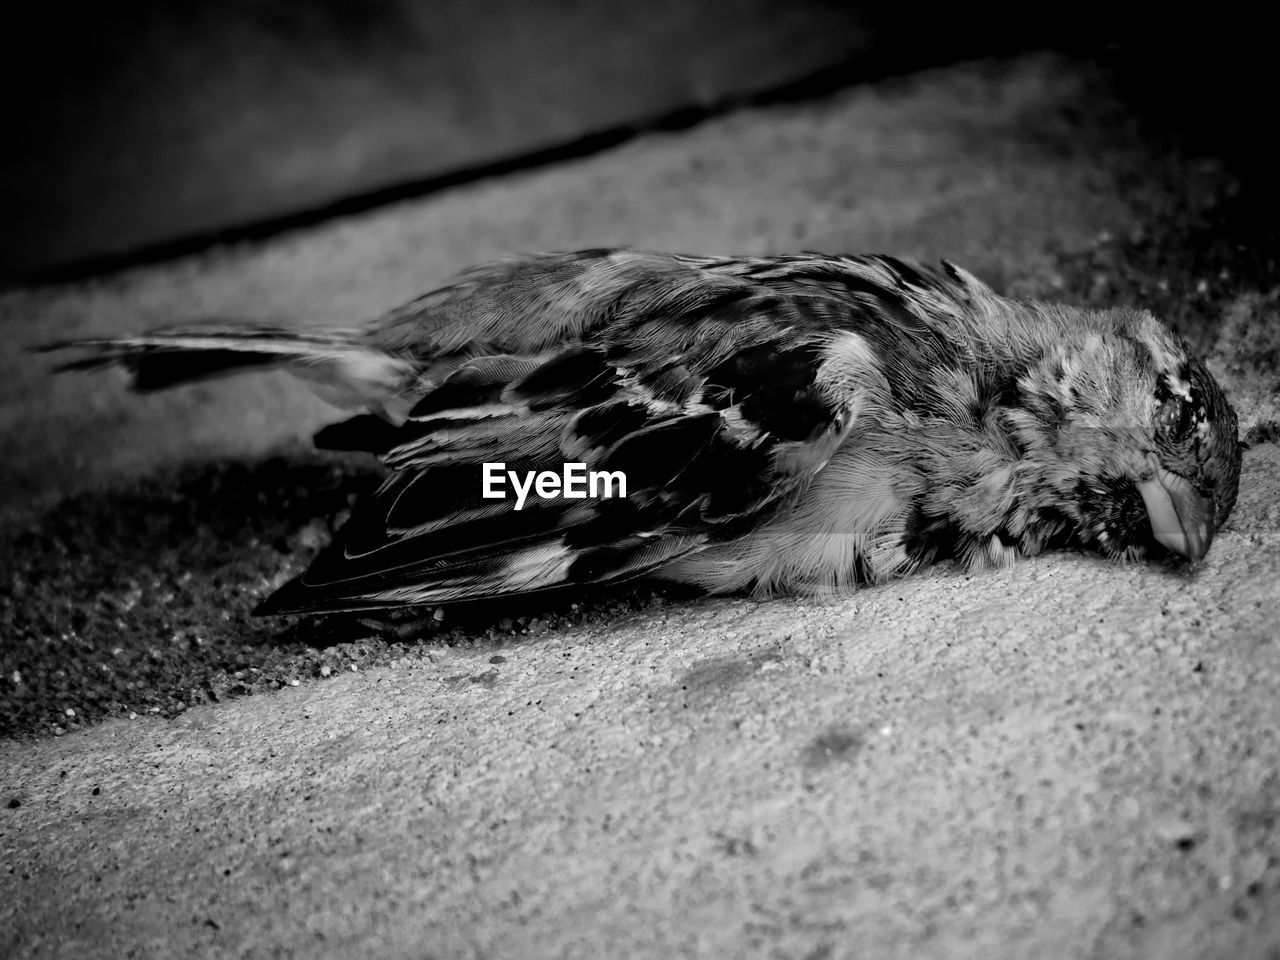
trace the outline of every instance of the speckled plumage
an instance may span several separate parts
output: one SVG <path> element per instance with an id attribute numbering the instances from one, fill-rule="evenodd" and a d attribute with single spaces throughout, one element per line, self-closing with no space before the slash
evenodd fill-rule
<path id="1" fill-rule="evenodd" d="M 320 432 L 318 444 L 379 452 L 389 475 L 309 569 L 263 604 L 262 613 L 286 613 L 379 607 L 511 594 L 648 574 L 694 583 L 714 592 L 836 589 L 897 576 L 949 556 L 973 566 L 1004 563 L 1057 546 L 1083 546 L 1122 559 L 1173 551 L 1197 562 L 1234 505 L 1241 461 L 1235 413 L 1204 365 L 1154 317 L 1141 310 L 1092 311 L 1007 300 L 950 263 L 938 271 L 884 256 L 717 258 L 612 250 L 521 257 L 475 269 L 360 329 L 312 333 L 246 325 L 172 329 L 138 336 L 54 344 L 91 350 L 70 369 L 124 363 L 142 390 L 253 366 L 282 365 L 311 381 L 329 400 L 364 413 Z M 523 510 L 481 496 L 480 463 L 499 461 L 519 470 L 560 470 L 566 460 L 627 473 L 628 497 L 609 500 L 530 500 Z"/>

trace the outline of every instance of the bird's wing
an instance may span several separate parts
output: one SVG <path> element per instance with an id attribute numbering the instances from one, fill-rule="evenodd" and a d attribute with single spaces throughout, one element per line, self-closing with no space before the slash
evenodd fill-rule
<path id="1" fill-rule="evenodd" d="M 782 289 L 690 258 L 614 253 L 520 260 L 464 294 L 458 286 L 421 298 L 413 310 L 443 310 L 445 318 L 427 321 L 432 353 L 451 348 L 466 358 L 421 398 L 405 422 L 385 438 L 390 475 L 309 569 L 262 605 L 264 614 L 356 609 L 532 592 L 566 584 L 610 581 L 638 575 L 709 544 L 741 535 L 802 489 L 847 435 L 870 398 L 885 403 L 890 389 L 874 351 L 854 328 L 872 322 L 844 299 L 802 287 Z M 508 481 L 506 499 L 485 498 L 482 464 L 502 463 L 505 471 L 563 473 L 566 462 L 627 477 L 625 498 L 542 499 L 532 492 L 519 511 Z M 384 346 L 405 348 L 415 334 L 402 311 L 384 327 Z"/>
<path id="2" fill-rule="evenodd" d="M 518 256 L 467 269 L 448 283 L 374 320 L 368 328 L 367 341 L 390 353 L 413 356 L 426 363 L 455 355 L 485 352 L 532 354 L 588 339 L 602 328 L 642 313 L 655 314 L 668 309 L 694 315 L 755 286 L 751 280 L 707 271 L 698 263 L 670 255 L 617 249 L 598 249 L 573 252 Z"/>
<path id="3" fill-rule="evenodd" d="M 711 310 L 727 298 L 764 287 L 776 293 L 842 300 L 863 313 L 863 320 L 896 335 L 899 322 L 918 328 L 920 310 L 945 313 L 992 292 L 973 276 L 945 262 L 941 271 L 883 255 L 832 257 L 820 254 L 766 257 L 710 257 L 603 248 L 573 252 L 518 256 L 470 268 L 448 283 L 376 319 L 368 328 L 367 341 L 387 351 L 426 359 L 479 349 L 516 353 L 532 352 L 588 338 L 602 326 L 642 313 L 655 313 L 669 307 L 692 314 Z"/>

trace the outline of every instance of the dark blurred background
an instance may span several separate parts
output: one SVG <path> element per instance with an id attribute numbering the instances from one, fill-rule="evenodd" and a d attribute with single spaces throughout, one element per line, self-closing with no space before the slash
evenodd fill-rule
<path id="1" fill-rule="evenodd" d="M 194 248 L 212 239 L 256 235 L 477 176 L 605 146 L 637 130 L 691 123 L 712 110 L 763 99 L 809 95 L 844 84 L 970 57 L 1052 46 L 1112 61 L 1119 83 L 1154 123 L 1176 127 L 1204 148 L 1258 168 L 1269 163 L 1271 99 L 1261 28 L 1215 7 L 1184 23 L 1168 12 L 1149 16 L 1097 3 L 1009 8 L 877 0 L 433 0 L 125 0 L 116 4 L 54 1 L 7 13 L 0 54 L 0 107 L 7 132 L 0 170 L 0 282 L 59 277 Z"/>

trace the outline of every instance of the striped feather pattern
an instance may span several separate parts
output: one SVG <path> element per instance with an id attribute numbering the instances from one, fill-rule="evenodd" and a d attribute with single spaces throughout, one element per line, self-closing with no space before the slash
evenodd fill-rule
<path id="1" fill-rule="evenodd" d="M 605 249 L 521 257 L 477 268 L 360 328 L 316 333 L 241 324 L 215 324 L 48 345 L 84 353 L 61 370 L 124 364 L 141 390 L 197 378 L 277 365 L 299 375 L 358 416 L 320 432 L 318 445 L 379 453 L 388 476 L 308 570 L 263 604 L 262 613 L 291 613 L 396 606 L 518 593 L 658 573 L 715 590 L 836 589 L 900 574 L 949 555 L 977 566 L 1070 542 L 1125 556 L 1190 541 L 1156 537 L 1131 513 L 1137 497 L 1106 495 L 1118 483 L 1141 484 L 1164 468 L 1187 478 L 1218 524 L 1230 513 L 1240 465 L 1234 414 L 1213 381 L 1156 319 L 1139 311 L 1085 311 L 1008 301 L 950 263 L 937 270 L 883 256 L 706 257 Z M 560 473 L 567 461 L 627 476 L 626 498 L 494 500 L 483 496 L 483 463 L 503 463 L 507 470 Z M 1174 397 L 1206 411 L 1195 442 L 1158 431 L 1181 421 L 1168 405 Z M 1181 488 L 1165 519 L 1191 502 Z"/>

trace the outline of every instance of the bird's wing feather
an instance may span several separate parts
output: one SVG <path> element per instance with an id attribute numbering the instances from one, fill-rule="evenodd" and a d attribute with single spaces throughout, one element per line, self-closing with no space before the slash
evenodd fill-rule
<path id="1" fill-rule="evenodd" d="M 33 347 L 38 352 L 75 350 L 81 356 L 56 367 L 55 372 L 96 370 L 119 365 L 130 373 L 132 388 L 140 393 L 161 390 L 196 381 L 281 367 L 307 380 L 322 397 L 340 408 L 382 412 L 401 392 L 416 365 L 361 341 L 359 331 L 346 329 L 300 330 L 259 323 L 207 321 L 199 323 L 153 329 L 141 334 L 81 338 L 51 342 Z"/>
<path id="2" fill-rule="evenodd" d="M 514 269 L 465 295 L 454 287 L 415 308 L 445 310 L 445 321 L 423 319 L 436 353 L 465 316 L 476 335 L 452 344 L 466 358 L 422 397 L 392 436 L 383 458 L 392 472 L 307 572 L 267 601 L 261 612 L 303 612 L 436 602 L 534 591 L 569 584 L 628 578 L 752 527 L 807 484 L 845 438 L 869 394 L 888 396 L 890 388 L 867 341 L 854 329 L 867 321 L 855 307 L 816 288 L 778 289 L 744 275 L 716 271 L 687 258 L 618 253 L 590 255 L 594 268 L 564 259 L 520 261 Z M 614 499 L 530 499 L 517 511 L 513 500 L 482 497 L 482 463 L 505 463 L 505 470 L 561 473 L 565 462 L 583 463 L 585 470 L 625 473 L 628 496 Z M 408 338 L 412 332 L 402 314 L 386 336 Z"/>
<path id="3" fill-rule="evenodd" d="M 532 354 L 587 339 L 601 328 L 635 315 L 672 309 L 687 315 L 711 308 L 722 299 L 753 288 L 752 281 L 727 274 L 711 274 L 696 264 L 666 254 L 614 249 L 603 249 L 515 257 L 467 269 L 446 285 L 421 296 L 371 322 L 367 338 L 384 350 L 428 360 L 460 353 L 493 352 Z"/>

